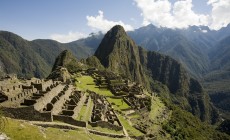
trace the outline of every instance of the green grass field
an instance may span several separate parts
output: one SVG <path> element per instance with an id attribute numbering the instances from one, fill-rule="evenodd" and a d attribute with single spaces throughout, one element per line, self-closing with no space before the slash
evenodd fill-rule
<path id="1" fill-rule="evenodd" d="M 82 77 L 77 77 L 77 80 L 80 82 L 76 82 L 76 86 L 82 90 L 87 90 L 87 89 L 95 92 L 101 95 L 108 96 L 113 96 L 113 95 L 110 90 L 105 89 L 101 89 L 95 85 L 94 81 L 93 81 L 94 79 L 90 76 L 80 76 Z"/>
<path id="2" fill-rule="evenodd" d="M 131 108 L 127 103 L 122 100 L 124 99 L 116 99 L 108 97 L 107 100 L 112 104 L 114 109 L 116 110 L 120 110 L 121 112 L 122 109 L 126 109 Z"/>
<path id="3" fill-rule="evenodd" d="M 122 130 L 118 131 L 116 131 L 111 129 L 99 127 L 93 127 L 90 125 L 88 125 L 87 128 L 95 130 L 102 132 L 114 134 L 123 134 L 123 131 Z"/>
<path id="4" fill-rule="evenodd" d="M 90 102 L 90 106 L 87 113 L 85 115 L 85 121 L 89 121 L 91 119 L 91 115 L 93 107 L 93 102 L 94 101 L 90 100 L 91 104 Z"/>
<path id="5" fill-rule="evenodd" d="M 85 115 L 84 117 L 86 110 L 87 112 L 87 106 L 83 105 L 78 115 L 77 120 L 84 121 L 86 120 Z"/>
<path id="6" fill-rule="evenodd" d="M 86 132 L 85 129 L 69 130 L 65 130 L 54 128 L 45 128 L 30 124 L 29 122 L 25 121 L 20 121 L 8 118 L 7 117 L 7 122 L 5 127 L 0 131 L 6 134 L 11 140 L 93 140 L 116 140 L 116 138 L 107 137 L 93 134 L 89 133 Z"/>
<path id="7" fill-rule="evenodd" d="M 153 97 L 151 106 L 151 110 L 149 116 L 150 114 L 150 118 L 154 120 L 165 108 L 165 106 L 162 102 L 158 97 Z"/>
<path id="8" fill-rule="evenodd" d="M 118 117 L 123 126 L 126 130 L 128 132 L 129 136 L 140 136 L 144 135 L 144 134 L 130 125 L 127 120 L 124 120 L 126 119 L 121 116 L 119 114 Z"/>

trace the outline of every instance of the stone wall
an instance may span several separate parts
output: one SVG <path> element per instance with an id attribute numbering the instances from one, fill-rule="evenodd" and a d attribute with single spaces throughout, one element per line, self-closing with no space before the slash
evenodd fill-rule
<path id="1" fill-rule="evenodd" d="M 34 108 L 39 111 L 40 111 L 44 110 L 42 109 L 45 108 L 48 103 L 50 103 L 54 96 L 55 96 L 60 92 L 63 90 L 64 86 L 63 84 L 59 84 L 59 85 L 55 87 L 50 91 L 48 93 L 44 94 L 44 96 L 40 98 L 37 100 L 36 99 L 37 103 L 34 104 Z"/>
<path id="2" fill-rule="evenodd" d="M 69 124 L 82 127 L 86 127 L 86 122 L 82 121 L 80 121 L 76 120 L 69 116 L 61 115 L 53 115 L 53 120 L 64 122 Z"/>
<path id="3" fill-rule="evenodd" d="M 35 82 L 32 82 L 31 85 L 33 85 L 37 90 L 42 91 L 46 91 L 48 87 L 49 87 L 55 83 L 51 80 L 42 81 L 44 80 L 39 80 Z"/>
<path id="4" fill-rule="evenodd" d="M 4 108 L 3 106 L 2 110 L 4 111 L 4 115 L 8 117 L 14 118 L 16 119 L 20 119 L 32 121 L 44 121 L 48 122 L 52 120 L 49 116 L 52 114 L 42 114 L 39 112 L 35 110 L 34 110 L 33 106 L 29 106 L 31 107 L 27 107 L 13 108 Z"/>
<path id="5" fill-rule="evenodd" d="M 72 86 L 70 86 L 67 91 L 64 92 L 64 95 L 61 96 L 57 102 L 53 105 L 52 114 L 57 115 L 62 111 L 62 107 L 64 104 L 66 100 L 68 100 L 72 92 Z"/>
<path id="6" fill-rule="evenodd" d="M 125 136 L 126 135 L 113 134 L 109 133 L 105 133 L 94 130 L 89 130 L 89 132 L 94 134 L 99 135 L 111 137 L 116 138 L 124 138 Z"/>
<path id="7" fill-rule="evenodd" d="M 120 126 L 112 124 L 108 122 L 104 121 L 99 121 L 95 122 L 89 122 L 90 125 L 94 127 L 101 126 L 99 127 L 111 129 L 117 131 L 123 130 L 123 128 L 120 124 Z"/>
<path id="8" fill-rule="evenodd" d="M 77 117 L 81 109 L 84 104 L 86 98 L 86 94 L 84 94 L 80 99 L 80 101 L 78 102 L 76 107 L 75 107 L 73 111 L 74 111 L 74 113 L 72 117 L 74 118 L 78 118 Z"/>

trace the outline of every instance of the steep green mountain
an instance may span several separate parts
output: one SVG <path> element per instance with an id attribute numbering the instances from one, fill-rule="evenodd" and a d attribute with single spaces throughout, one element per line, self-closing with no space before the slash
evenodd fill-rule
<path id="1" fill-rule="evenodd" d="M 52 71 L 48 77 L 46 78 L 51 79 L 57 79 L 65 81 L 71 77 L 70 74 L 71 73 L 77 72 L 80 67 L 80 62 L 78 62 L 78 61 L 74 55 L 69 51 L 67 50 L 65 50 L 61 52 L 57 57 L 53 66 Z"/>
<path id="2" fill-rule="evenodd" d="M 214 70 L 229 70 L 230 68 L 230 60 L 229 62 L 230 58 L 230 36 L 227 37 L 222 40 L 210 51 L 209 56 L 211 60 L 212 64 L 211 69 Z"/>
<path id="3" fill-rule="evenodd" d="M 88 57 L 87 59 L 83 59 L 80 61 L 84 64 L 85 64 L 90 68 L 96 68 L 100 70 L 104 70 L 104 66 L 102 65 L 97 57 L 93 56 L 90 56 L 92 57 Z"/>
<path id="4" fill-rule="evenodd" d="M 95 49 L 88 45 L 97 44 L 94 39 L 101 37 L 98 35 L 92 35 L 87 38 L 73 42 L 67 43 L 60 43 L 56 41 L 52 40 L 45 39 L 41 39 L 30 41 L 28 41 L 15 34 L 5 31 L 0 31 L 0 76 L 3 76 L 5 74 L 15 73 L 20 76 L 27 77 L 43 77 L 43 78 L 47 77 L 51 70 L 52 66 L 55 61 L 56 56 L 64 50 L 70 50 L 73 52 L 74 56 L 80 59 L 85 58 L 93 54 L 93 50 Z M 86 44 L 83 47 L 82 44 Z"/>
<path id="5" fill-rule="evenodd" d="M 132 32 L 128 32 L 128 33 L 136 42 L 136 43 L 140 45 L 146 49 L 151 51 L 155 51 L 168 55 L 172 57 L 178 61 L 183 64 L 187 71 L 193 76 L 198 78 L 202 77 L 203 73 L 207 72 L 209 66 L 209 62 L 207 54 L 207 50 L 210 46 L 208 45 L 212 44 L 213 40 L 211 36 L 206 37 L 206 34 L 203 33 L 199 27 L 191 27 L 187 29 L 176 29 L 162 28 L 158 28 L 151 24 L 150 25 L 137 29 L 136 30 Z M 204 39 L 199 39 L 202 38 Z"/>
<path id="6" fill-rule="evenodd" d="M 209 56 L 211 60 L 212 65 L 210 69 L 212 70 L 209 73 L 205 75 L 204 80 L 204 84 L 207 90 L 210 94 L 211 99 L 212 101 L 217 107 L 222 109 L 224 114 L 226 114 L 226 112 L 230 112 L 230 103 L 229 105 L 230 99 L 230 86 L 229 88 L 230 79 L 230 35 L 222 40 L 210 51 Z M 229 118 L 230 116 L 229 114 L 227 118 Z"/>
<path id="7" fill-rule="evenodd" d="M 155 80 L 159 81 L 164 84 L 167 85 L 171 93 L 170 95 L 173 102 L 179 104 L 183 108 L 188 110 L 203 120 L 211 120 L 214 112 L 212 112 L 213 110 L 209 103 L 209 100 L 207 96 L 203 91 L 203 89 L 199 83 L 199 82 L 189 77 L 184 68 L 178 62 L 171 58 L 167 56 L 160 54 L 156 52 L 151 52 L 147 51 L 142 48 L 137 46 L 133 40 L 128 36 L 122 27 L 118 25 L 112 28 L 104 37 L 101 43 L 95 53 L 95 56 L 99 59 L 101 63 L 105 68 L 114 72 L 120 73 L 131 79 L 140 83 L 148 88 L 154 89 L 154 84 Z"/>
<path id="8" fill-rule="evenodd" d="M 30 42 L 31 46 L 31 48 L 43 58 L 50 67 L 52 66 L 54 62 L 57 55 L 64 50 L 64 45 L 63 45 L 56 41 L 45 39 L 36 39 L 38 40 L 34 40 Z"/>
<path id="9" fill-rule="evenodd" d="M 63 67 L 67 68 L 68 71 L 72 73 L 73 72 L 79 71 L 77 70 L 80 68 L 81 64 L 71 52 L 67 50 L 64 50 L 64 51 L 60 53 L 56 59 L 52 69 L 52 71 L 56 70 L 59 67 Z"/>
<path id="10" fill-rule="evenodd" d="M 30 45 L 32 45 L 28 41 L 12 33 L 8 32 L 1 31 L 0 34 L 0 55 L 1 69 L 6 73 L 16 73 L 20 76 L 32 77 L 33 76 L 39 77 L 43 77 L 47 76 L 50 71 L 50 67 L 40 55 L 33 51 L 33 50 Z"/>
<path id="11" fill-rule="evenodd" d="M 100 61 L 103 66 L 109 70 L 114 71 L 112 72 L 120 73 L 131 79 L 140 83 L 144 83 L 142 82 L 147 83 L 144 78 L 143 71 L 140 62 L 138 47 L 136 45 L 127 35 L 122 26 L 115 26 L 109 31 L 107 33 L 103 39 L 95 53 L 95 55 Z M 131 53 L 126 53 L 129 52 Z"/>

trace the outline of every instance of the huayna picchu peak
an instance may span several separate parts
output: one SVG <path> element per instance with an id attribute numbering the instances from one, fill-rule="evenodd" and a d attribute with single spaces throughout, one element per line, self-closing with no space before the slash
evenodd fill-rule
<path id="1" fill-rule="evenodd" d="M 96 48 L 94 55 L 82 58 L 76 55 L 80 53 L 72 50 L 76 44 L 88 44 L 82 40 L 70 43 L 63 44 L 50 40 L 42 40 L 28 41 L 16 36 L 16 43 L 12 40 L 8 41 L 1 37 L 6 43 L 0 43 L 6 48 L 5 44 L 12 48 L 13 46 L 23 48 L 23 44 L 28 49 L 33 51 L 33 55 L 44 61 L 44 65 L 53 62 L 53 67 L 49 66 L 50 74 L 44 79 L 39 79 L 40 75 L 33 74 L 38 78 L 33 77 L 28 79 L 20 77 L 14 74 L 5 75 L 7 72 L 0 69 L 0 72 L 3 76 L 0 81 L 0 106 L 4 116 L 9 121 L 0 120 L 0 124 L 3 124 L 0 130 L 4 132 L 4 138 L 32 139 L 88 139 L 170 139 L 187 139 L 185 140 L 194 139 L 229 139 L 227 121 L 221 122 L 221 117 L 217 109 L 212 105 L 206 92 L 198 80 L 192 78 L 183 64 L 169 56 L 155 51 L 149 51 L 137 45 L 133 39 L 128 35 L 122 26 L 116 25 L 106 33 L 97 47 L 91 47 L 87 52 Z M 21 134 L 11 132 L 21 130 Z M 82 46 L 77 48 L 84 53 Z M 5 59 L 0 61 L 0 67 L 1 69 L 1 61 L 5 63 Z M 29 55 L 29 58 L 37 59 Z M 56 59 L 52 60 L 54 54 Z M 153 28 L 150 24 L 148 28 Z M 159 28 L 154 26 L 154 30 Z M 38 66 L 36 71 L 40 71 Z M 48 74 L 43 74 L 43 78 Z M 35 138 L 33 133 L 37 133 Z M 50 48 L 44 49 L 50 45 Z M 23 135 L 31 131 L 31 133 Z M 35 60 L 33 65 L 36 65 Z"/>
<path id="2" fill-rule="evenodd" d="M 210 104 L 207 96 L 204 92 L 199 82 L 194 79 L 191 79 L 182 65 L 175 60 L 168 56 L 163 55 L 156 52 L 147 51 L 142 48 L 137 46 L 133 40 L 129 37 L 121 26 L 117 25 L 107 32 L 95 53 L 95 55 L 100 61 L 103 66 L 107 69 L 114 72 L 119 73 L 143 85 L 149 89 L 154 90 L 154 82 L 155 80 L 159 81 L 167 86 L 172 94 L 170 94 L 173 101 L 178 104 L 183 108 L 186 109 L 196 115 L 204 121 L 211 121 L 213 116 L 212 115 L 212 108 Z M 207 112 L 203 111 L 207 108 Z"/>

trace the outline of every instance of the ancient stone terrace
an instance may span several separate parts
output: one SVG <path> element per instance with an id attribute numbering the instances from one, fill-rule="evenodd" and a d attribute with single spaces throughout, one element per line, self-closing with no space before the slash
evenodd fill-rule
<path id="1" fill-rule="evenodd" d="M 118 130 L 122 130 L 123 128 L 120 122 L 111 105 L 106 99 L 104 96 L 94 93 L 96 92 L 88 91 L 89 92 L 92 99 L 93 99 L 94 105 L 92 114 L 91 118 L 91 122 L 89 122 L 93 127 L 98 126 L 107 128 L 112 129 L 118 131 Z"/>
<path id="2" fill-rule="evenodd" d="M 38 79 L 33 82 L 31 82 L 31 86 L 34 86 L 37 90 L 42 91 L 47 91 L 51 89 L 49 88 L 51 88 L 56 85 L 57 85 L 57 81 L 55 82 L 52 81 L 54 80 L 42 80 Z"/>
<path id="3" fill-rule="evenodd" d="M 142 110 L 150 110 L 151 108 L 151 98 L 148 96 L 143 94 L 139 95 L 135 94 L 130 94 L 127 96 L 123 97 L 124 101 L 129 105 L 132 106 L 133 109 L 141 111 Z"/>
<path id="4" fill-rule="evenodd" d="M 82 100 L 84 96 L 85 99 L 84 93 L 80 91 L 74 91 L 71 95 L 68 100 L 66 100 L 63 107 L 62 106 L 62 110 L 60 114 L 60 115 L 73 116 L 71 117 L 76 118 L 81 107 L 79 106 L 82 104 L 81 100 Z"/>
<path id="5" fill-rule="evenodd" d="M 15 106 L 20 106 L 20 104 L 24 99 L 25 98 L 38 91 L 37 90 L 37 89 L 30 85 L 29 82 L 36 79 L 34 78 L 30 80 L 20 80 L 16 78 L 18 77 L 11 78 L 7 78 L 9 77 L 1 79 L 0 84 L 0 92 L 3 97 L 5 97 L 5 100 L 0 101 L 3 102 L 2 105 L 3 106 L 12 106 L 17 107 Z"/>

